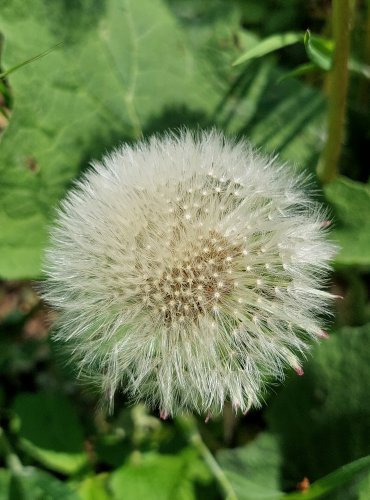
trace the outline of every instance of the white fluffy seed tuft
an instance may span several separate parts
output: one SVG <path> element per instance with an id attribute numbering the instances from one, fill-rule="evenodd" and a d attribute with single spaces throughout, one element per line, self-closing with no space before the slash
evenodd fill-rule
<path id="1" fill-rule="evenodd" d="M 327 213 L 304 193 L 302 179 L 273 158 L 261 156 L 246 142 L 232 142 L 216 131 L 196 135 L 183 130 L 179 135 L 156 136 L 132 146 L 126 144 L 92 167 L 62 203 L 52 235 L 52 241 L 46 257 L 44 295 L 48 302 L 60 312 L 56 337 L 71 348 L 71 358 L 81 373 L 97 383 L 111 403 L 118 388 L 135 400 L 145 400 L 149 405 L 159 407 L 161 414 L 172 415 L 185 408 L 209 415 L 221 412 L 226 399 L 243 412 L 260 403 L 266 383 L 283 378 L 284 368 L 290 366 L 299 374 L 303 373 L 299 358 L 307 349 L 311 340 L 323 337 L 321 319 L 333 297 L 323 289 L 336 246 L 325 240 Z"/>

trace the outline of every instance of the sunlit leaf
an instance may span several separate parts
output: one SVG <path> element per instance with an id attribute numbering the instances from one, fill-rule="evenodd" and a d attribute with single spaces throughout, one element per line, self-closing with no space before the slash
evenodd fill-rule
<path id="1" fill-rule="evenodd" d="M 35 0 L 31 3 L 10 0 L 3 6 L 0 24 L 6 43 L 2 65 L 8 68 L 62 41 L 64 45 L 38 61 L 23 67 L 8 77 L 15 103 L 9 124 L 3 135 L 0 151 L 0 276 L 9 279 L 39 278 L 48 231 L 56 205 L 72 182 L 89 163 L 125 140 L 132 141 L 141 136 L 183 125 L 193 128 L 218 126 L 230 134 L 245 135 L 266 152 L 278 152 L 283 159 L 295 162 L 303 168 L 312 167 L 321 148 L 319 128 L 323 115 L 323 98 L 319 93 L 292 80 L 280 87 L 275 84 L 281 73 L 270 61 L 254 60 L 241 67 L 231 68 L 231 63 L 248 44 L 255 44 L 257 39 L 254 35 L 240 31 L 237 4 L 231 6 L 215 24 L 204 19 L 202 23 L 180 23 L 164 0 L 113 0 L 104 4 L 92 0 L 70 3 Z"/>
<path id="2" fill-rule="evenodd" d="M 266 38 L 265 38 L 249 49 L 242 55 L 238 59 L 233 62 L 233 66 L 241 64 L 249 60 L 254 58 L 258 58 L 280 49 L 299 42 L 303 41 L 303 33 L 296 33 L 292 32 L 292 33 L 275 34 Z"/>
<path id="3" fill-rule="evenodd" d="M 307 30 L 304 37 L 304 43 L 307 54 L 310 60 L 319 67 L 327 72 L 331 67 L 332 63 L 333 45 L 332 41 L 323 37 L 316 35 L 311 35 L 310 31 Z"/>
<path id="4" fill-rule="evenodd" d="M 110 500 L 111 497 L 107 486 L 108 474 L 103 473 L 95 476 L 86 477 L 77 487 L 77 492 L 80 500 Z"/>
<path id="5" fill-rule="evenodd" d="M 194 450 L 188 449 L 177 455 L 160 455 L 155 453 L 139 454 L 132 458 L 132 462 L 115 470 L 111 475 L 110 486 L 114 500 L 135 500 L 139 499 L 152 500 L 196 500 L 196 484 L 207 484 L 210 480 L 209 472 L 197 456 Z"/>

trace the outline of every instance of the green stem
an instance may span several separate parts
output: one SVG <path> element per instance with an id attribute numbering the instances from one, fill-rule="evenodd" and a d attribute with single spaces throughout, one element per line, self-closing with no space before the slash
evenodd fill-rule
<path id="1" fill-rule="evenodd" d="M 236 430 L 237 428 L 238 420 L 237 416 L 230 403 L 231 402 L 226 402 L 224 406 L 223 415 L 223 422 L 224 442 L 226 446 L 231 446 L 234 439 Z"/>
<path id="2" fill-rule="evenodd" d="M 318 176 L 323 183 L 330 182 L 338 176 L 339 170 L 339 162 L 342 144 L 344 139 L 344 127 L 346 112 L 346 106 L 348 83 L 348 67 L 350 36 L 350 28 L 349 24 L 350 16 L 350 0 L 333 0 L 332 5 L 332 13 L 333 35 L 335 46 L 333 58 L 333 65 L 329 75 L 328 117 L 328 135 L 326 144 L 318 165 L 317 172 Z"/>
<path id="3" fill-rule="evenodd" d="M 208 448 L 203 441 L 196 424 L 194 417 L 188 415 L 184 416 L 178 417 L 177 421 L 186 435 L 188 439 L 203 459 L 217 481 L 224 494 L 225 500 L 238 500 L 237 496 L 231 484 L 225 474 Z"/>
<path id="4" fill-rule="evenodd" d="M 368 0 L 365 5 L 364 38 L 362 46 L 362 61 L 370 61 L 370 0 Z M 369 100 L 369 91 L 370 87 L 369 82 L 366 78 L 361 78 L 359 81 L 358 104 L 360 106 L 366 111 Z"/>
<path id="5" fill-rule="evenodd" d="M 0 453 L 2 453 L 5 459 L 8 468 L 14 472 L 18 473 L 24 468 L 19 458 L 15 453 L 12 448 L 8 440 L 2 427 L 0 427 Z"/>

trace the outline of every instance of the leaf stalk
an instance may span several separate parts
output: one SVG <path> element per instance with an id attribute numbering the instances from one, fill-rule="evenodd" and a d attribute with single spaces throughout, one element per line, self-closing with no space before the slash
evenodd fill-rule
<path id="1" fill-rule="evenodd" d="M 0 427 L 0 452 L 4 457 L 7 465 L 9 469 L 15 473 L 19 473 L 23 468 L 23 466 L 19 458 L 13 450 L 8 440 L 2 427 Z"/>
<path id="2" fill-rule="evenodd" d="M 220 466 L 204 442 L 198 430 L 194 417 L 190 415 L 184 416 L 178 417 L 177 421 L 187 437 L 189 441 L 199 453 L 215 478 L 224 494 L 225 500 L 239 500 L 231 484 Z"/>

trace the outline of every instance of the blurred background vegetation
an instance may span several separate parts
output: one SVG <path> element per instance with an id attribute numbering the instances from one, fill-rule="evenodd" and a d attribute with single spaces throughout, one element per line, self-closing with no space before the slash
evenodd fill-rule
<path id="1" fill-rule="evenodd" d="M 109 0 L 0 0 L 1 64 L 0 101 L 0 323 L 0 500 L 68 499 L 74 500 L 191 499 L 370 499 L 370 318 L 369 283 L 370 257 L 369 116 L 370 76 L 370 0 Z M 262 410 L 235 416 L 227 406 L 223 416 L 207 423 L 187 415 L 165 423 L 143 406 L 129 407 L 121 396 L 112 417 L 97 409 L 97 396 L 88 388 L 79 386 L 48 338 L 54 314 L 39 300 L 34 283 L 41 278 L 42 254 L 57 203 L 88 163 L 123 142 L 182 125 L 197 129 L 215 126 L 232 135 L 247 137 L 263 151 L 279 153 L 280 157 L 311 173 L 320 190 L 317 197 L 329 206 L 333 217 L 332 237 L 342 246 L 336 260 L 332 291 L 340 296 L 328 340 L 314 348 L 305 365 L 305 377 L 288 374 L 286 384 L 271 391 Z M 21 65 L 38 55 L 43 56 Z"/>

